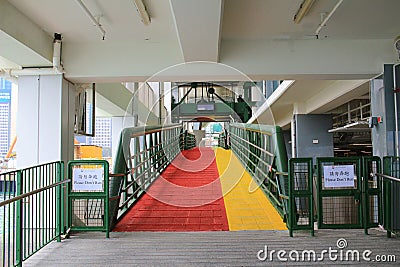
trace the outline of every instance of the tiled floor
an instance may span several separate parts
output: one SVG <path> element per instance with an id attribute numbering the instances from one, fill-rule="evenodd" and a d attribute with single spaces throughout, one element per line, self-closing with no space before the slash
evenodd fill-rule
<path id="1" fill-rule="evenodd" d="M 221 148 L 216 148 L 216 158 L 218 169 L 220 174 L 220 178 L 229 225 L 229 230 L 285 230 L 287 229 L 280 216 L 264 194 L 241 164 L 234 154 L 229 150 L 225 150 Z"/>
<path id="2" fill-rule="evenodd" d="M 114 231 L 215 231 L 228 230 L 228 226 L 218 171 L 215 160 L 215 155 L 212 149 L 208 148 L 197 149 L 185 151 L 179 156 L 173 162 L 154 183 L 149 190 L 117 225 Z"/>
<path id="3" fill-rule="evenodd" d="M 113 231 L 202 231 L 241 230 L 285 230 L 286 226 L 279 215 L 264 194 L 231 151 L 218 148 L 214 151 L 210 148 L 196 148 L 191 150 L 183 151 L 163 173 L 150 188 L 149 190 L 115 227 Z"/>

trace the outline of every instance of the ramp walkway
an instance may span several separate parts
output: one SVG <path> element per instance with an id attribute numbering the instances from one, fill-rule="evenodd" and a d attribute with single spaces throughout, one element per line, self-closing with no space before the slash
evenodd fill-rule
<path id="1" fill-rule="evenodd" d="M 288 238 L 288 231 L 257 231 L 179 232 L 112 232 L 109 239 L 105 239 L 103 233 L 80 233 L 62 242 L 53 242 L 24 262 L 24 266 L 156 266 L 284 266 L 288 265 L 301 266 L 395 266 L 399 264 L 393 261 L 377 262 L 377 256 L 389 258 L 389 255 L 396 255 L 397 262 L 400 257 L 400 238 L 386 238 L 385 233 L 374 229 L 370 230 L 370 235 L 364 235 L 362 229 L 353 229 L 351 230 L 326 230 L 318 232 L 316 236 L 312 237 L 307 233 L 298 233 L 295 238 Z M 332 261 L 326 252 L 322 260 L 301 260 L 302 251 L 316 250 L 316 257 L 320 257 L 323 250 L 328 250 L 329 248 L 339 251 L 357 250 L 361 253 L 366 250 L 371 250 L 370 261 L 363 260 L 360 253 L 360 260 L 339 260 L 340 253 L 335 253 Z M 265 245 L 271 251 L 285 250 L 287 254 L 283 257 L 288 261 L 279 261 L 276 251 L 272 259 L 259 260 L 257 255 L 260 250 L 265 250 Z M 292 250 L 299 252 L 299 260 L 290 260 L 288 254 Z M 338 240 L 346 240 L 348 246 L 342 250 L 338 249 L 337 244 Z M 291 256 L 296 258 L 295 253 Z"/>
<path id="2" fill-rule="evenodd" d="M 281 218 L 267 198 L 231 151 L 220 148 L 213 149 L 209 148 L 194 148 L 194 149 L 182 151 L 131 209 L 120 221 L 113 230 L 117 232 L 144 231 L 208 231 L 263 230 L 282 230 L 287 229 Z"/>

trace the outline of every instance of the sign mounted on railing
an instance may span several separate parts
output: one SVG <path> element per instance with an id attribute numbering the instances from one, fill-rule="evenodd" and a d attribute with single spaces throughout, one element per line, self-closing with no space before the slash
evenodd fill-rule
<path id="1" fill-rule="evenodd" d="M 96 169 L 78 168 L 74 168 L 73 170 L 72 185 L 72 191 L 89 191 L 91 192 L 96 191 L 103 192 L 103 188 L 104 174 L 103 168 Z"/>
<path id="2" fill-rule="evenodd" d="M 105 231 L 107 239 L 109 235 L 109 166 L 107 161 L 103 160 L 73 160 L 68 163 L 68 170 L 67 174 L 71 182 L 68 187 L 68 224 L 71 230 L 84 231 Z"/>
<path id="3" fill-rule="evenodd" d="M 354 188 L 355 183 L 354 182 L 354 165 L 335 165 L 331 166 L 323 166 L 324 178 L 324 188 L 341 187 L 350 187 Z"/>

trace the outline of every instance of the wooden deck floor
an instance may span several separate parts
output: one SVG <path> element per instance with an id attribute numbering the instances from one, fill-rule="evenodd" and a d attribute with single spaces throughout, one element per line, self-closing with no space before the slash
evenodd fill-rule
<path id="1" fill-rule="evenodd" d="M 104 233 L 78 233 L 59 243 L 53 242 L 26 261 L 23 266 L 161 266 L 250 266 L 317 265 L 335 266 L 340 265 L 381 266 L 396 266 L 400 260 L 400 238 L 386 238 L 386 234 L 373 228 L 368 236 L 363 234 L 363 230 L 319 230 L 314 238 L 305 233 L 295 233 L 295 238 L 290 238 L 287 231 L 251 231 L 221 232 L 148 232 L 112 233 L 110 238 L 106 239 Z M 273 261 L 260 261 L 257 257 L 257 252 L 267 246 L 269 251 L 284 249 L 288 253 L 292 250 L 297 250 L 301 254 L 303 250 L 315 250 L 318 256 L 325 249 L 338 249 L 336 242 L 340 238 L 345 238 L 348 245 L 343 251 L 350 250 L 359 250 L 361 255 L 363 251 L 368 249 L 372 251 L 370 258 L 374 260 L 376 255 L 395 255 L 397 263 L 384 263 L 360 261 L 330 261 L 327 253 L 323 262 L 280 262 L 275 253 Z"/>

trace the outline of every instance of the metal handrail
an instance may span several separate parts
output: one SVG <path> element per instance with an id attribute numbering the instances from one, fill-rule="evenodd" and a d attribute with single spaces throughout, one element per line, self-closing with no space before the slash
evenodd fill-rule
<path id="1" fill-rule="evenodd" d="M 112 210 L 110 211 L 112 215 L 111 227 L 117 222 L 118 218 L 122 216 L 129 208 L 152 183 L 168 165 L 179 153 L 181 149 L 184 149 L 185 139 L 180 138 L 184 135 L 182 124 L 172 124 L 163 126 L 145 126 L 126 128 L 122 130 L 120 141 L 114 166 L 114 173 L 126 173 L 126 175 L 112 176 L 111 187 L 111 195 L 120 195 L 119 200 L 112 203 Z"/>
<path id="2" fill-rule="evenodd" d="M 239 135 L 232 133 L 231 132 L 231 137 L 232 135 L 234 136 L 248 144 L 261 151 L 269 155 L 270 156 L 274 156 L 274 154 L 264 149 L 259 147 L 254 144 L 253 144 L 249 141 L 245 139 L 240 137 Z M 249 152 L 251 153 L 250 150 Z M 260 133 L 262 133 L 261 131 Z"/>
<path id="3" fill-rule="evenodd" d="M 4 192 L 7 199 L 0 203 L 0 207 L 4 216 L 3 217 L 2 226 L 3 232 L 1 237 L 2 241 L 0 264 L 4 266 L 10 265 L 21 266 L 22 262 L 34 254 L 53 240 L 61 241 L 61 236 L 65 228 L 65 208 L 64 206 L 65 196 L 62 184 L 69 184 L 71 180 L 61 180 L 64 176 L 64 162 L 57 161 L 14 171 L 6 174 L 0 174 L 6 176 L 8 184 Z"/>
<path id="4" fill-rule="evenodd" d="M 371 105 L 370 103 L 366 103 L 368 104 L 361 105 L 357 107 L 342 113 L 336 115 L 332 118 L 334 119 L 348 115 L 349 113 L 353 113 L 354 111 L 358 111 L 358 110 L 362 111 L 362 109 L 367 107 Z M 368 109 L 366 113 L 370 113 L 370 109 L 369 111 Z"/>
<path id="5" fill-rule="evenodd" d="M 381 177 L 384 178 L 398 182 L 400 182 L 400 179 L 392 176 L 379 173 L 375 173 L 373 174 Z"/>
<path id="6" fill-rule="evenodd" d="M 254 124 L 250 124 L 238 123 L 234 123 L 236 124 L 232 124 L 232 126 L 249 131 L 254 132 L 265 134 L 269 136 L 272 136 L 271 130 L 272 128 L 273 127 L 268 125 Z"/>
<path id="7" fill-rule="evenodd" d="M 255 125 L 231 123 L 229 128 L 230 146 L 245 167 L 260 186 L 282 217 L 286 216 L 287 210 L 287 203 L 288 198 L 285 186 L 288 178 L 286 152 L 284 146 L 281 130 L 279 127 L 266 125 Z"/>
<path id="8" fill-rule="evenodd" d="M 144 126 L 134 127 L 134 134 L 133 132 L 130 136 L 131 138 L 136 137 L 142 136 L 145 134 L 150 134 L 163 131 L 177 128 L 181 128 L 183 126 L 180 124 L 176 124 L 174 125 L 170 125 L 164 126 L 160 128 L 156 126 Z M 129 129 L 128 127 L 127 129 Z"/>
<path id="9" fill-rule="evenodd" d="M 25 193 L 7 200 L 0 202 L 0 207 L 4 206 L 6 205 L 17 201 L 33 195 L 44 191 L 58 186 L 64 184 L 71 182 L 71 180 L 69 179 L 64 180 L 41 188 L 40 188 L 27 193 Z"/>

